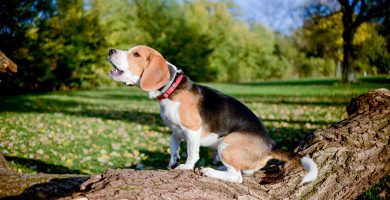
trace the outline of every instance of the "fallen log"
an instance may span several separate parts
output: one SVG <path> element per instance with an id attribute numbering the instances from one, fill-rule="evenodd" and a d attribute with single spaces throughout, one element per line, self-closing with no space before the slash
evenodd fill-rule
<path id="1" fill-rule="evenodd" d="M 148 170 L 140 171 L 129 169 L 108 170 L 102 174 L 92 176 L 81 185 L 81 190 L 77 188 L 69 191 L 67 195 L 56 196 L 65 199 L 71 199 L 76 197 L 91 199 L 317 199 L 354 199 L 360 194 L 371 187 L 390 172 L 390 148 L 389 144 L 390 128 L 390 92 L 386 89 L 378 89 L 362 95 L 352 100 L 348 106 L 349 117 L 325 129 L 318 130 L 304 138 L 295 150 L 296 153 L 309 156 L 319 165 L 319 177 L 314 181 L 300 186 L 300 181 L 306 172 L 293 169 L 289 165 L 276 163 L 250 176 L 244 176 L 244 184 L 229 183 L 202 176 L 197 171 L 161 170 Z M 17 197 L 48 197 L 54 195 L 51 190 L 33 185 Z M 80 185 L 80 177 L 74 182 Z M 0 183 L 4 177 L 0 174 Z"/>

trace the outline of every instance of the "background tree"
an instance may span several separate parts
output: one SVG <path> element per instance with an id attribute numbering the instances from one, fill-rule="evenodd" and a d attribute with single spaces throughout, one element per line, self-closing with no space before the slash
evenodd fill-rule
<path id="1" fill-rule="evenodd" d="M 313 56 L 333 59 L 336 63 L 342 62 L 342 82 L 351 82 L 356 81 L 356 72 L 363 74 L 377 74 L 377 72 L 386 72 L 387 60 L 388 51 L 384 48 L 387 42 L 384 41 L 384 34 L 379 31 L 388 17 L 388 3 L 384 1 L 362 1 L 358 0 L 354 1 L 318 0 L 312 0 L 307 3 L 304 14 L 306 19 L 302 29 L 298 29 L 295 33 L 295 38 L 300 49 L 306 52 L 307 56 Z M 344 18 L 348 15 L 350 15 L 349 19 Z M 342 4 L 349 3 L 346 7 Z M 369 46 L 375 46 L 369 50 Z M 344 20 L 353 20 L 348 22 Z"/>
<path id="2" fill-rule="evenodd" d="M 386 0 L 352 0 L 354 1 L 346 0 L 338 0 L 341 6 L 341 10 L 343 14 L 342 19 L 344 29 L 343 32 L 343 47 L 344 51 L 343 56 L 343 69 L 342 82 L 352 82 L 356 81 L 356 76 L 355 74 L 353 61 L 356 57 L 354 53 L 354 47 L 353 43 L 356 32 L 359 26 L 368 21 L 377 19 L 382 20 L 386 17 L 386 13 L 389 14 L 390 10 L 390 1 Z"/>
<path id="3" fill-rule="evenodd" d="M 336 12 L 324 17 L 318 17 L 318 19 L 307 19 L 305 22 L 303 27 L 294 32 L 294 38 L 299 49 L 305 53 L 307 57 L 315 59 L 323 59 L 327 61 L 325 65 L 321 65 L 321 74 L 329 75 L 333 75 L 335 70 L 335 63 L 341 63 L 343 60 L 343 40 L 342 35 L 343 31 L 342 16 L 342 12 Z M 374 23 L 363 22 L 356 31 L 353 43 L 355 51 L 355 70 L 363 73 L 368 73 L 376 75 L 379 72 L 386 73 L 386 69 L 387 63 L 386 59 L 388 55 L 385 38 L 376 31 L 380 26 Z"/>

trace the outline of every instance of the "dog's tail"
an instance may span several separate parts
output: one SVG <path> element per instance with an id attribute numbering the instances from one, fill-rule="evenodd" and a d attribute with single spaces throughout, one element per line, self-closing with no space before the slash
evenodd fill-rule
<path id="1" fill-rule="evenodd" d="M 293 166 L 304 169 L 308 172 L 303 178 L 301 182 L 301 184 L 308 182 L 314 181 L 317 178 L 318 174 L 318 168 L 315 162 L 311 159 L 307 157 L 301 157 L 288 152 L 277 149 L 275 149 L 270 152 L 270 156 L 274 158 L 275 159 L 291 163 Z"/>

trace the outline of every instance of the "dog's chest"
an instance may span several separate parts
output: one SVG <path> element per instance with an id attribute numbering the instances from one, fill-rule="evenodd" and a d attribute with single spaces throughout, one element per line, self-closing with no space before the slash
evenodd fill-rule
<path id="1" fill-rule="evenodd" d="M 160 114 L 165 124 L 169 126 L 172 125 L 180 125 L 179 111 L 180 103 L 180 102 L 169 100 L 171 99 L 164 99 L 159 102 L 160 104 Z"/>

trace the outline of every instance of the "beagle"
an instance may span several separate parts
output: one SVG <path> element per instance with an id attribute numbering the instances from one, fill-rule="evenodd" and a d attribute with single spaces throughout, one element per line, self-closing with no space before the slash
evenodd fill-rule
<path id="1" fill-rule="evenodd" d="M 292 163 L 298 167 L 302 167 L 308 172 L 303 178 L 302 183 L 315 180 L 318 174 L 317 166 L 312 159 L 305 157 L 301 158 L 286 152 L 275 149 L 275 144 L 268 134 L 264 125 L 249 108 L 239 101 L 216 90 L 193 82 L 173 65 L 166 61 L 160 53 L 148 46 L 136 46 L 126 51 L 113 49 L 109 50 L 107 58 L 114 68 L 110 73 L 111 79 L 125 83 L 129 86 L 136 86 L 147 92 L 148 96 L 158 100 L 160 107 L 160 114 L 165 124 L 171 128 L 172 132 L 170 139 L 170 157 L 169 168 L 192 170 L 199 159 L 199 150 L 200 146 L 214 147 L 218 153 L 217 158 L 226 167 L 226 171 L 220 171 L 210 168 L 202 168 L 201 172 L 206 176 L 242 184 L 243 179 L 241 172 L 245 174 L 252 174 L 265 166 L 268 160 L 272 158 Z M 187 147 L 187 158 L 185 163 L 178 165 L 179 154 L 178 149 L 182 141 L 186 141 Z"/>

